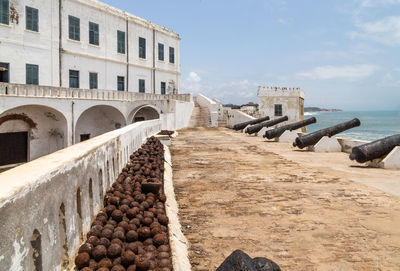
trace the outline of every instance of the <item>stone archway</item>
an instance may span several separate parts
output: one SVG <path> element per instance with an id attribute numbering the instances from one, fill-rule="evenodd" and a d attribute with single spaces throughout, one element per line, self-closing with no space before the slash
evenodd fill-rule
<path id="1" fill-rule="evenodd" d="M 51 153 L 66 147 L 68 143 L 68 129 L 67 120 L 64 114 L 53 108 L 40 105 L 25 105 L 9 109 L 0 115 L 0 138 L 1 136 L 0 152 L 2 152 L 2 157 L 6 159 L 0 162 L 3 165 L 12 164 L 29 161 Z"/>
<path id="2" fill-rule="evenodd" d="M 153 106 L 149 105 L 144 105 L 137 108 L 131 113 L 132 117 L 132 118 L 131 122 L 133 123 L 141 121 L 145 121 L 149 120 L 158 119 L 160 118 L 160 114 L 157 108 Z"/>
<path id="3" fill-rule="evenodd" d="M 124 115 L 116 108 L 112 106 L 104 105 L 98 105 L 89 108 L 82 113 L 79 117 L 76 123 L 75 128 L 75 143 L 83 141 L 116 129 L 126 126 L 126 121 Z"/>

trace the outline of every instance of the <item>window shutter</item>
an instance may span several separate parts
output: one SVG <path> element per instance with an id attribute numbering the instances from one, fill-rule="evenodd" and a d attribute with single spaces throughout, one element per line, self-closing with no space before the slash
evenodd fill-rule
<path id="1" fill-rule="evenodd" d="M 34 31 L 38 31 L 38 9 L 33 9 L 33 29 Z"/>

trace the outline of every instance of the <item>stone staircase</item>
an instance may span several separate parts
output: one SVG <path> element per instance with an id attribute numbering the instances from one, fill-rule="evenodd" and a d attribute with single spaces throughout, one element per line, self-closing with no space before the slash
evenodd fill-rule
<path id="1" fill-rule="evenodd" d="M 226 127 L 227 125 L 227 120 L 218 120 L 218 127 Z"/>
<path id="2" fill-rule="evenodd" d="M 200 107 L 198 103 L 196 101 L 193 110 L 189 124 L 189 127 L 210 127 L 211 125 L 210 115 L 208 110 L 209 109 Z"/>

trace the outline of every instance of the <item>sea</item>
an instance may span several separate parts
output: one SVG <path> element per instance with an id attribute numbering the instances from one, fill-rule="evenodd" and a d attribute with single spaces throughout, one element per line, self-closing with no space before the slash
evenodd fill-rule
<path id="1" fill-rule="evenodd" d="M 343 111 L 339 112 L 305 112 L 305 119 L 313 116 L 317 119 L 317 123 L 307 126 L 307 132 L 312 132 L 320 129 L 325 128 L 356 118 L 360 119 L 361 125 L 341 133 L 335 136 L 341 137 L 352 138 L 361 140 L 372 141 L 396 134 L 400 134 L 400 111 Z"/>

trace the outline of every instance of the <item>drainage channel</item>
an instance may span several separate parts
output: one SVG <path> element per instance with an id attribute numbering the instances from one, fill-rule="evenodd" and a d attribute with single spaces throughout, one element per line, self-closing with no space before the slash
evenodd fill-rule
<path id="1" fill-rule="evenodd" d="M 166 214 L 165 203 L 167 199 L 164 193 L 164 145 L 156 138 L 151 136 L 143 146 L 130 156 L 130 160 L 122 170 L 117 179 L 108 190 L 104 198 L 104 209 L 98 213 L 87 235 L 87 240 L 79 249 L 78 255 L 75 259 L 75 270 L 84 271 L 136 271 L 155 270 L 166 271 L 173 270 L 170 243 L 168 235 L 168 224 L 169 220 Z"/>

